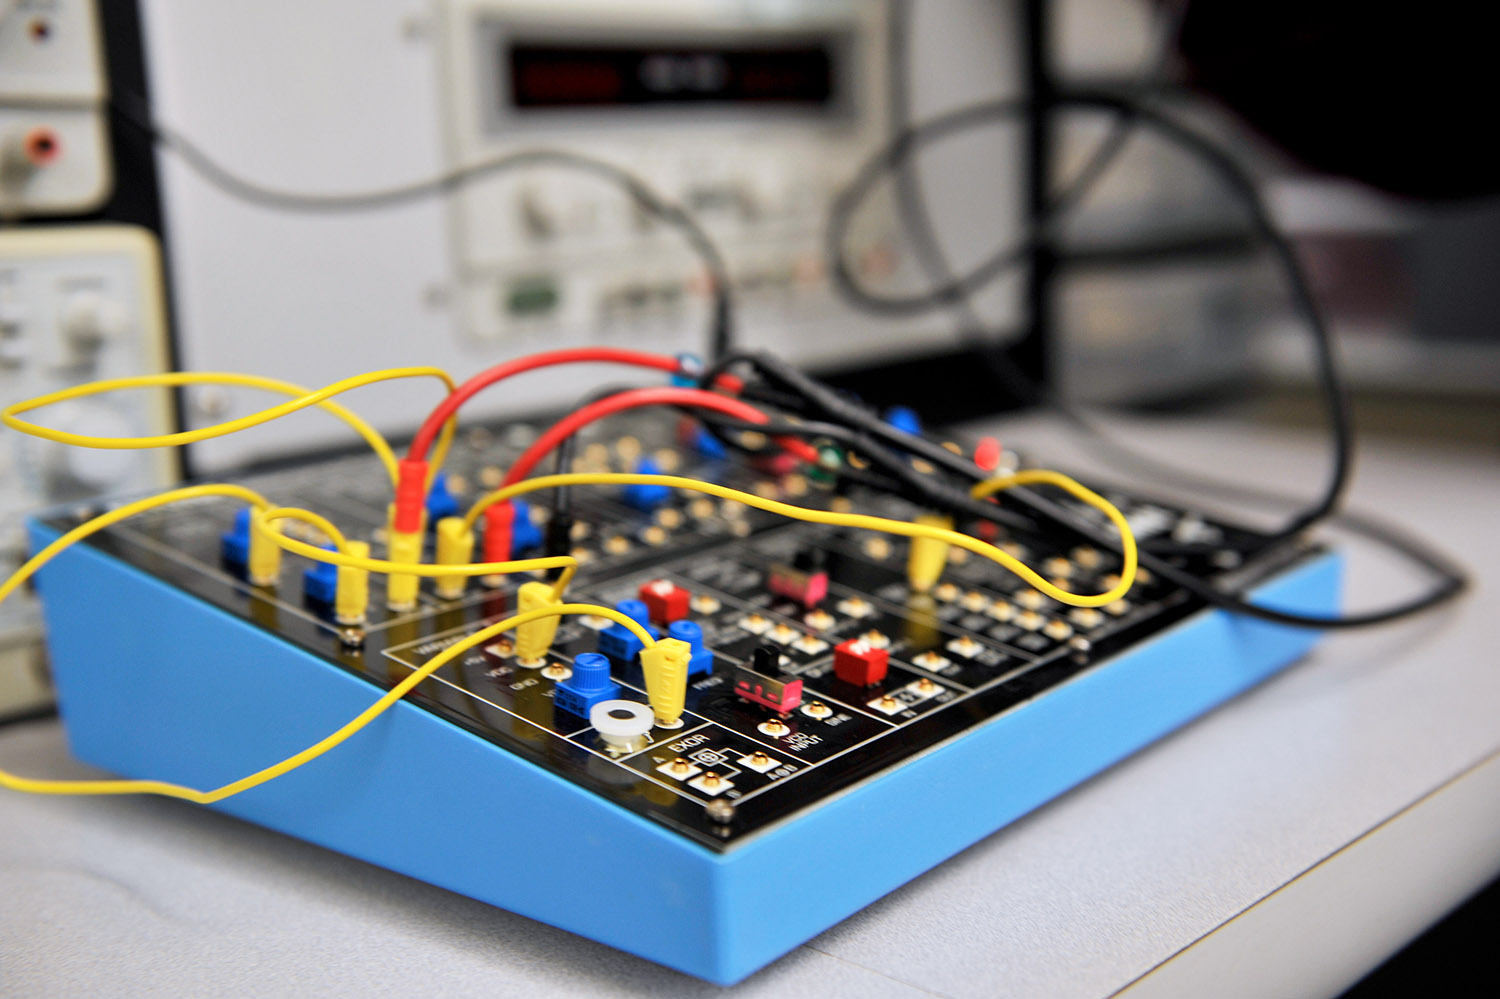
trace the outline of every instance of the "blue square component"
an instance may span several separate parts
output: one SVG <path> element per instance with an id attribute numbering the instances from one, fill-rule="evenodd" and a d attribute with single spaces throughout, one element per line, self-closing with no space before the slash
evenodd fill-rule
<path id="1" fill-rule="evenodd" d="M 456 515 L 459 511 L 459 502 L 449 490 L 447 472 L 439 472 L 434 477 L 426 499 L 425 505 L 430 524 L 436 524 L 439 520 Z"/>
<path id="2" fill-rule="evenodd" d="M 673 386 L 680 387 L 694 388 L 698 387 L 698 381 L 704 370 L 703 360 L 695 354 L 687 352 L 677 353 L 678 369 L 670 375 L 670 382 Z"/>
<path id="3" fill-rule="evenodd" d="M 309 599 L 322 604 L 333 604 L 337 591 L 338 567 L 332 563 L 320 562 L 304 570 L 303 577 L 304 594 Z M 322 546 L 325 550 L 334 551 L 335 547 L 331 544 Z"/>
<path id="4" fill-rule="evenodd" d="M 558 707 L 584 719 L 588 719 L 590 709 L 599 702 L 619 697 L 620 687 L 610 678 L 611 662 L 606 656 L 598 653 L 582 653 L 575 658 L 571 676 L 557 685 L 553 693 L 554 702 Z"/>
<path id="5" fill-rule="evenodd" d="M 629 506 L 643 513 L 651 513 L 670 499 L 672 491 L 667 485 L 651 483 L 627 485 L 623 488 L 622 495 L 623 501 Z M 646 475 L 658 475 L 663 473 L 656 462 L 649 458 L 641 458 L 636 466 L 635 472 Z"/>
<path id="6" fill-rule="evenodd" d="M 692 446 L 695 451 L 702 456 L 714 460 L 725 459 L 728 453 L 725 445 L 705 428 L 700 425 L 693 429 Z"/>
<path id="7" fill-rule="evenodd" d="M 705 648 L 702 628 L 697 622 L 686 620 L 677 620 L 668 626 L 668 637 L 680 640 L 688 644 L 692 651 L 690 656 L 688 673 L 689 677 L 712 674 L 715 660 L 712 651 Z"/>
<path id="8" fill-rule="evenodd" d="M 916 411 L 910 407 L 904 406 L 892 406 L 886 410 L 883 416 L 884 422 L 894 428 L 913 435 L 919 435 L 922 431 L 922 422 Z"/>
<path id="9" fill-rule="evenodd" d="M 616 623 L 601 631 L 598 641 L 598 651 L 622 666 L 635 662 L 643 647 L 641 642 L 626 626 Z M 659 632 L 649 624 L 649 612 L 644 602 L 637 600 L 627 600 L 617 603 L 616 609 L 642 625 L 654 638 L 659 636 Z"/>
<path id="10" fill-rule="evenodd" d="M 232 529 L 221 536 L 221 550 L 224 560 L 231 565 L 243 568 L 247 564 L 250 541 L 250 520 L 251 510 L 247 505 L 236 512 Z"/>
<path id="11" fill-rule="evenodd" d="M 540 547 L 543 542 L 543 534 L 541 528 L 536 525 L 531 516 L 531 504 L 521 500 L 512 500 L 513 514 L 511 541 L 511 558 L 520 557 L 523 552 Z"/>

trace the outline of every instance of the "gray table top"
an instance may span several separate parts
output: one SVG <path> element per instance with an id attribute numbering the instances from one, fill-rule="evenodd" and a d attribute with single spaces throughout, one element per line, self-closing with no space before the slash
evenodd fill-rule
<path id="1" fill-rule="evenodd" d="M 1363 451 L 1354 501 L 1410 524 L 1475 567 L 1477 589 L 1456 606 L 1411 623 L 1329 638 L 1302 664 L 982 842 L 794 951 L 732 990 L 742 996 L 1099 996 L 1117 992 L 1431 791 L 1500 749 L 1500 615 L 1496 615 L 1500 468 L 1491 454 L 1388 445 Z M 145 798 L 45 798 L 6 794 L 0 798 L 0 985 L 4 995 L 266 994 L 504 996 L 697 995 L 721 990 L 569 934 L 183 802 Z M 1202 421 L 1129 424 L 1133 440 L 1202 470 L 1225 469 L 1256 484 L 1310 494 L 1326 468 L 1322 438 Z M 27 774 L 78 775 L 88 771 L 69 759 L 57 723 L 19 725 L 0 733 L 0 762 Z M 1422 584 L 1395 560 L 1351 540 L 1348 605 L 1367 607 Z M 1077 470 L 1089 464 L 1056 426 L 1029 420 L 1000 430 Z"/>

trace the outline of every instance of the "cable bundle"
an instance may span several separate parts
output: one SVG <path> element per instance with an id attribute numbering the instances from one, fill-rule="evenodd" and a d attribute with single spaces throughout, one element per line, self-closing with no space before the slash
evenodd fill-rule
<path id="1" fill-rule="evenodd" d="M 0 771 L 0 787 L 45 794 L 161 794 L 209 804 L 269 781 L 328 752 L 357 732 L 444 664 L 504 631 L 517 630 L 518 646 L 541 633 L 544 653 L 559 616 L 590 615 L 622 624 L 636 635 L 649 656 L 665 643 L 613 608 L 563 601 L 578 564 L 571 554 L 472 562 L 472 530 L 486 512 L 526 493 L 572 487 L 649 485 L 706 494 L 802 522 L 882 532 L 934 544 L 944 553 L 952 545 L 989 559 L 1052 599 L 1080 607 L 1104 607 L 1128 593 L 1136 577 L 1136 545 L 1128 521 L 1109 501 L 1060 473 L 1034 469 L 990 480 L 964 459 L 976 482 L 967 492 L 914 469 L 910 461 L 875 442 L 879 436 L 851 428 L 853 410 L 840 410 L 844 423 L 804 422 L 787 413 L 774 415 L 734 395 L 681 385 L 623 390 L 605 395 L 558 421 L 514 462 L 499 488 L 477 500 L 451 532 L 470 539 L 464 561 L 421 562 L 425 498 L 443 464 L 462 404 L 481 390 L 525 372 L 564 364 L 610 362 L 664 372 L 732 392 L 746 390 L 745 381 L 715 369 L 700 373 L 697 360 L 603 347 L 532 355 L 491 368 L 460 386 L 438 368 L 409 368 L 370 372 L 312 391 L 278 380 L 226 373 L 170 373 L 92 383 L 18 403 L 0 411 L 0 422 L 22 433 L 75 446 L 116 449 L 176 446 L 245 430 L 309 407 L 321 407 L 346 422 L 369 444 L 392 480 L 391 550 L 402 532 L 416 531 L 413 557 L 378 559 L 317 511 L 277 506 L 255 491 L 233 484 L 194 485 L 123 504 L 74 527 L 28 560 L 0 586 L 1 602 L 68 547 L 135 515 L 187 500 L 226 496 L 249 504 L 252 576 L 258 559 L 275 579 L 281 550 L 337 567 L 365 593 L 363 573 L 390 575 L 393 596 L 397 578 L 454 579 L 553 570 L 559 573 L 550 586 L 533 582 L 521 587 L 521 613 L 481 630 L 439 654 L 347 724 L 314 745 L 248 777 L 207 792 L 164 782 L 135 780 L 67 781 L 34 780 Z M 992 543 L 938 524 L 792 505 L 715 483 L 682 476 L 639 473 L 567 473 L 528 477 L 539 463 L 581 429 L 612 414 L 645 406 L 671 406 L 765 431 L 777 448 L 834 476 L 852 468 L 830 463 L 812 441 L 852 441 L 875 464 L 894 475 L 886 482 L 862 475 L 862 483 L 888 484 L 897 494 L 952 501 L 964 509 L 1006 520 L 987 496 L 1027 485 L 1052 484 L 1101 512 L 1113 524 L 1124 559 L 1118 581 L 1102 594 L 1070 592 Z M 182 433 L 149 437 L 101 438 L 59 431 L 22 419 L 21 415 L 57 402 L 108 391 L 215 383 L 291 394 L 292 400 L 231 421 Z M 333 398 L 354 388 L 409 377 L 437 377 L 449 390 L 401 459 L 373 427 Z M 327 549 L 285 535 L 277 525 L 287 520 L 310 524 L 329 540 Z M 788 373 L 795 370 L 762 357 L 759 365 L 776 375 L 767 380 L 785 387 L 814 385 Z M 936 446 L 910 434 L 900 434 L 896 442 L 923 452 Z"/>

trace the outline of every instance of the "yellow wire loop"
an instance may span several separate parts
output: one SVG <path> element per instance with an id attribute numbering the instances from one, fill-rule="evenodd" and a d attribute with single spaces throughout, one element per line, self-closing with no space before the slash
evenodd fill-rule
<path id="1" fill-rule="evenodd" d="M 311 523 L 322 518 L 307 511 L 294 508 L 278 508 L 268 513 L 259 525 L 252 521 L 252 529 L 267 537 L 285 550 L 312 560 L 379 573 L 415 575 L 424 577 L 459 576 L 483 576 L 564 568 L 565 578 L 571 578 L 571 570 L 576 569 L 577 561 L 573 556 L 552 556 L 508 561 L 452 564 L 394 561 L 354 555 L 342 550 L 332 551 L 315 546 L 269 529 L 268 522 L 276 518 L 296 519 Z"/>
<path id="2" fill-rule="evenodd" d="M 1091 606 L 1105 605 L 1125 596 L 1133 585 L 1138 571 L 1138 551 L 1136 539 L 1127 519 L 1121 511 L 1101 495 L 1089 489 L 1070 477 L 1055 471 L 1039 469 L 1030 469 L 980 482 L 971 489 L 971 495 L 977 499 L 986 498 L 998 492 L 1017 486 L 1044 484 L 1055 486 L 1103 513 L 1117 529 L 1122 543 L 1122 567 L 1117 585 L 1099 597 L 1099 602 Z M 1042 587 L 1036 587 L 1049 595 L 1054 596 Z"/>
<path id="3" fill-rule="evenodd" d="M 482 629 L 444 650 L 416 670 L 354 718 L 321 740 L 273 765 L 213 790 L 202 791 L 173 783 L 153 780 L 58 780 L 25 778 L 0 770 L 0 785 L 13 790 L 39 794 L 80 795 L 153 794 L 184 799 L 200 804 L 212 804 L 265 783 L 318 758 L 346 741 L 391 707 L 420 683 L 450 661 L 503 632 L 538 619 L 549 617 L 586 614 L 607 618 L 629 628 L 649 649 L 657 642 L 638 622 L 611 608 L 589 604 L 563 604 L 520 613 Z"/>
<path id="4" fill-rule="evenodd" d="M 384 381 L 418 377 L 433 377 L 441 380 L 451 394 L 455 382 L 441 368 L 421 366 L 386 369 L 349 377 L 314 391 L 276 378 L 229 372 L 170 372 L 104 380 L 82 384 L 12 404 L 0 411 L 0 422 L 21 433 L 65 444 L 98 449 L 139 449 L 179 446 L 224 436 L 278 419 L 311 406 L 319 406 L 345 422 L 370 445 L 395 483 L 398 473 L 397 460 L 388 442 L 373 426 L 347 408 L 330 400 L 343 392 Z M 161 435 L 134 437 L 95 437 L 47 427 L 17 418 L 20 414 L 62 402 L 119 390 L 160 387 L 178 387 L 186 385 L 216 385 L 259 389 L 293 396 L 290 401 L 232 420 L 193 430 Z M 456 428 L 456 418 L 446 424 L 435 448 L 429 480 L 441 466 Z"/>
<path id="5" fill-rule="evenodd" d="M 274 539 L 285 536 L 280 532 L 270 530 L 270 525 L 282 520 L 291 520 L 310 525 L 323 533 L 339 552 L 348 552 L 348 541 L 344 534 L 328 519 L 314 512 L 300 508 L 278 507 L 266 511 L 262 516 L 263 533 Z M 252 526 L 252 530 L 259 529 Z"/>
<path id="6" fill-rule="evenodd" d="M 1008 553 L 977 538 L 941 527 L 860 514 L 831 512 L 791 505 L 721 485 L 680 476 L 631 473 L 571 473 L 540 476 L 500 488 L 479 499 L 464 516 L 465 528 L 472 528 L 488 506 L 526 493 L 567 486 L 656 484 L 733 500 L 745 505 L 799 521 L 870 530 L 912 538 L 929 538 L 957 546 L 997 563 L 1052 599 L 1075 606 L 1096 607 L 1108 605 L 1126 594 L 1134 580 L 1136 568 L 1135 540 L 1123 515 L 1105 499 L 1060 473 L 1036 471 L 1021 472 L 1010 480 L 992 480 L 991 492 L 1010 485 L 1049 481 L 1104 512 L 1121 531 L 1126 554 L 1119 584 L 1100 594 L 1077 594 L 1059 587 Z M 983 483 L 976 487 L 976 495 L 989 495 L 978 492 L 989 484 Z"/>
<path id="7" fill-rule="evenodd" d="M 204 484 L 176 489 L 129 503 L 95 517 L 68 531 L 30 558 L 0 585 L 0 603 L 7 598 L 38 570 L 65 548 L 97 532 L 143 512 L 177 502 L 206 497 L 225 497 L 243 500 L 258 508 L 269 509 L 270 503 L 258 493 L 242 486 L 227 484 Z"/>

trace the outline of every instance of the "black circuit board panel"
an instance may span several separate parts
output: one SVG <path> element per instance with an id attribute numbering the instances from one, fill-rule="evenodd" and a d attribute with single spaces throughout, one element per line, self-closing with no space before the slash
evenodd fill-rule
<path id="1" fill-rule="evenodd" d="M 582 564 L 567 599 L 610 605 L 636 596 L 643 584 L 665 579 L 692 594 L 688 618 L 701 624 L 715 667 L 689 684 L 682 727 L 653 730 L 644 749 L 614 751 L 583 718 L 554 703 L 554 690 L 578 654 L 597 651 L 602 620 L 565 618 L 544 668 L 520 666 L 505 637 L 473 649 L 423 682 L 407 699 L 540 766 L 716 850 L 730 850 L 746 838 L 1026 702 L 1201 609 L 1191 596 L 1144 573 L 1126 599 L 1098 611 L 1059 606 L 990 561 L 954 549 L 941 583 L 929 594 L 912 593 L 906 581 L 906 539 L 863 531 L 797 523 L 735 503 L 683 492 L 646 511 L 624 502 L 617 488 L 573 488 L 573 551 Z M 209 497 L 147 513 L 95 536 L 91 544 L 354 674 L 387 690 L 448 646 L 514 612 L 521 576 L 472 582 L 461 599 L 442 600 L 425 580 L 417 608 L 400 614 L 385 608 L 383 578 L 372 575 L 370 617 L 361 646 L 346 644 L 329 608 L 306 596 L 303 574 L 311 562 L 288 555 L 277 586 L 253 586 L 221 556 L 221 537 L 231 526 L 237 503 Z M 632 470 L 645 455 L 662 468 L 808 507 L 839 506 L 906 519 L 920 511 L 893 497 L 839 491 L 799 473 L 777 474 L 753 463 L 701 457 L 661 433 L 659 420 L 580 439 L 572 470 Z M 391 483 L 372 456 L 322 458 L 240 479 L 275 503 L 311 508 L 380 554 Z M 1287 552 L 1246 560 L 1260 548 L 1261 535 L 1107 489 L 1143 540 L 1173 536 L 1191 542 L 1182 562 L 1210 576 L 1234 569 L 1242 582 L 1307 553 Z M 1080 593 L 1104 590 L 1119 558 L 1059 529 L 1039 536 L 999 529 L 992 540 Z M 448 460 L 450 489 L 464 506 L 488 490 L 535 432 L 528 424 L 513 424 L 500 431 L 472 430 Z M 780 650 L 780 679 L 803 681 L 802 703 L 788 713 L 742 699 L 734 689 L 734 670 L 765 643 Z M 858 687 L 836 676 L 832 647 L 859 636 L 888 649 L 889 671 L 878 684 Z M 812 606 L 775 594 L 769 575 L 815 548 L 828 574 L 827 595 Z M 647 702 L 638 664 L 614 665 L 624 699 Z M 534 520 L 547 519 L 549 498 L 532 495 Z M 288 523 L 287 533 L 317 543 L 316 532 Z"/>

